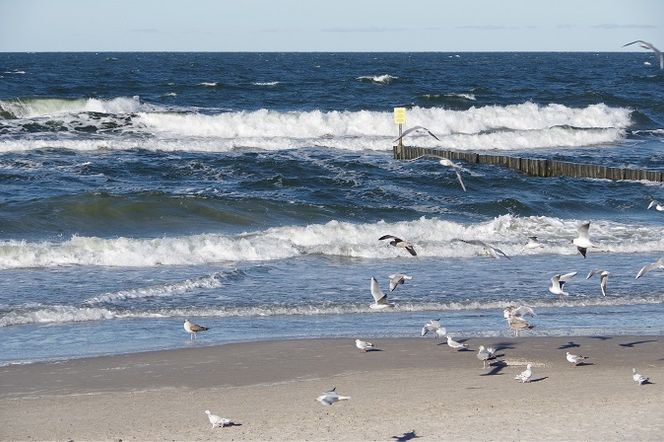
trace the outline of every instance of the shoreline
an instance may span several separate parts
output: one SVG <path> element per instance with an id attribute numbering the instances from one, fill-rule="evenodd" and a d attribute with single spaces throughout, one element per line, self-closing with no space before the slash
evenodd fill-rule
<path id="1" fill-rule="evenodd" d="M 467 338 L 471 351 L 452 351 L 445 343 L 426 338 L 389 338 L 372 340 L 381 351 L 362 352 L 355 348 L 352 338 L 279 340 L 157 351 L 0 367 L 0 440 L 50 439 L 98 440 L 137 439 L 167 440 L 215 439 L 256 440 L 387 440 L 413 430 L 424 440 L 575 439 L 579 440 L 658 439 L 664 429 L 660 406 L 664 396 L 664 340 L 664 336 L 605 336 L 597 337 L 569 337 Z M 495 345 L 508 365 L 484 368 L 476 356 L 478 345 Z M 315 401 L 316 397 L 333 386 L 353 399 L 325 408 Z M 236 421 L 241 425 L 211 430 L 205 410 Z M 513 379 L 529 362 L 534 364 L 533 382 L 524 385 Z M 565 360 L 565 351 L 590 356 L 587 365 L 575 367 Z M 631 379 L 632 366 L 651 379 L 653 384 L 640 386 Z"/>

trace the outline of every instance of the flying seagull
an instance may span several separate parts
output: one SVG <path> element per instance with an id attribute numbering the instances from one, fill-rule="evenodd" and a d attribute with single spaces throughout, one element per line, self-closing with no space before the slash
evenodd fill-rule
<path id="1" fill-rule="evenodd" d="M 648 210 L 654 207 L 656 211 L 664 211 L 664 205 L 663 205 L 659 202 L 656 200 L 652 200 L 648 206 L 647 208 Z"/>
<path id="2" fill-rule="evenodd" d="M 586 279 L 589 279 L 596 274 L 599 274 L 600 278 L 600 286 L 603 296 L 606 296 L 607 282 L 610 272 L 607 271 L 603 269 L 594 269 L 587 275 Z"/>
<path id="3" fill-rule="evenodd" d="M 392 239 L 389 243 L 391 245 L 398 248 L 403 248 L 409 252 L 412 256 L 416 256 L 417 254 L 414 248 L 412 243 L 409 242 L 392 235 L 384 235 L 379 238 L 379 240 Z"/>
<path id="4" fill-rule="evenodd" d="M 374 349 L 374 344 L 370 342 L 366 341 L 363 341 L 359 339 L 356 339 L 355 342 L 356 347 L 360 350 L 364 352 L 368 352 L 370 350 Z"/>
<path id="5" fill-rule="evenodd" d="M 530 382 L 532 375 L 532 364 L 527 364 L 526 370 L 525 370 L 519 374 L 515 377 L 515 380 L 519 380 L 523 383 L 525 383 Z"/>
<path id="6" fill-rule="evenodd" d="M 324 393 L 316 399 L 324 406 L 330 406 L 336 402 L 343 400 L 348 400 L 352 398 L 349 396 L 342 396 L 335 392 L 336 386 L 330 390 Z"/>
<path id="7" fill-rule="evenodd" d="M 497 259 L 498 259 L 502 256 L 508 259 L 512 259 L 508 255 L 501 250 L 486 243 L 480 240 L 468 240 L 458 239 L 458 241 L 477 246 L 482 247 L 487 254 Z"/>
<path id="8" fill-rule="evenodd" d="M 443 158 L 438 162 L 442 165 L 453 169 L 462 188 L 464 192 L 466 192 L 466 188 L 463 181 L 459 171 L 461 170 L 461 166 L 457 164 L 446 158 Z"/>
<path id="9" fill-rule="evenodd" d="M 415 126 L 406 130 L 397 138 L 393 140 L 393 142 L 397 142 L 407 135 L 413 132 L 420 131 L 425 131 L 434 138 L 439 141 L 441 140 L 435 135 L 435 134 L 425 127 L 421 126 Z"/>
<path id="10" fill-rule="evenodd" d="M 569 296 L 569 293 L 563 290 L 564 284 L 571 278 L 575 276 L 579 272 L 572 272 L 564 274 L 558 274 L 554 275 L 551 279 L 551 284 L 548 290 L 553 294 L 560 296 Z"/>
<path id="11" fill-rule="evenodd" d="M 566 352 L 566 357 L 567 361 L 568 361 L 576 366 L 583 363 L 583 359 L 584 360 L 589 358 L 585 356 L 571 354 L 570 352 Z"/>
<path id="12" fill-rule="evenodd" d="M 393 307 L 396 305 L 387 301 L 387 295 L 383 293 L 376 278 L 372 276 L 371 281 L 371 293 L 374 299 L 374 303 L 369 306 L 372 309 L 379 310 Z"/>
<path id="13" fill-rule="evenodd" d="M 446 334 L 446 328 L 442 326 L 440 322 L 440 318 L 436 320 L 429 320 L 423 327 L 421 331 L 421 336 L 424 336 L 430 332 L 433 334 L 434 338 L 443 338 Z"/>
<path id="14" fill-rule="evenodd" d="M 216 427 L 224 427 L 228 425 L 233 425 L 232 421 L 226 418 L 221 417 L 217 415 L 211 414 L 210 410 L 205 410 L 205 412 L 208 416 L 209 421 L 212 425 L 212 429 Z"/>
<path id="15" fill-rule="evenodd" d="M 389 275 L 389 287 L 391 292 L 395 290 L 399 284 L 404 284 L 406 280 L 411 280 L 413 276 L 404 275 L 406 274 L 397 273 L 395 274 Z"/>
<path id="16" fill-rule="evenodd" d="M 657 269 L 664 269 L 664 257 L 663 257 L 652 263 L 646 265 L 641 268 L 636 276 L 636 280 L 637 279 L 645 275 L 652 270 Z"/>
<path id="17" fill-rule="evenodd" d="M 191 322 L 187 319 L 185 319 L 183 326 L 185 331 L 189 333 L 190 333 L 190 339 L 195 339 L 198 332 L 204 331 L 208 330 L 208 327 L 201 326 L 193 323 Z"/>
<path id="18" fill-rule="evenodd" d="M 623 45 L 623 47 L 638 43 L 642 48 L 647 49 L 654 51 L 659 60 L 660 68 L 660 69 L 664 69 L 664 56 L 661 51 L 654 46 L 650 43 L 642 40 L 636 40 L 631 42 L 630 42 Z"/>
<path id="19" fill-rule="evenodd" d="M 590 242 L 589 233 L 590 222 L 587 222 L 578 227 L 577 231 L 579 236 L 572 241 L 581 255 L 586 258 L 587 249 L 591 247 L 597 247 Z"/>

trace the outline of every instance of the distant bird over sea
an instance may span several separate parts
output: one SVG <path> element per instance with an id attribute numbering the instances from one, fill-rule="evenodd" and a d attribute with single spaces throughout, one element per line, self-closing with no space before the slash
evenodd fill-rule
<path id="1" fill-rule="evenodd" d="M 437 140 L 441 141 L 440 140 L 434 133 L 425 127 L 421 126 L 414 126 L 402 132 L 402 134 L 397 138 L 391 141 L 393 142 L 397 142 L 404 138 L 405 136 L 415 132 L 424 131 Z"/>
<path id="2" fill-rule="evenodd" d="M 429 320 L 423 327 L 421 331 L 421 336 L 425 336 L 430 332 L 433 334 L 434 338 L 441 338 L 445 336 L 447 332 L 445 327 L 442 326 L 440 322 L 440 318 L 435 320 Z"/>
<path id="3" fill-rule="evenodd" d="M 463 181 L 460 173 L 461 167 L 447 158 L 443 158 L 438 162 L 443 166 L 448 167 L 452 169 L 455 173 L 460 184 L 464 192 L 466 192 L 467 191 L 465 185 Z"/>
<path id="4" fill-rule="evenodd" d="M 356 347 L 360 350 L 364 352 L 366 352 L 370 350 L 375 348 L 373 343 L 366 341 L 361 340 L 356 338 L 355 343 Z"/>
<path id="5" fill-rule="evenodd" d="M 533 373 L 532 372 L 532 364 L 527 364 L 526 370 L 522 372 L 515 376 L 515 380 L 519 380 L 523 383 L 527 383 L 530 382 Z"/>
<path id="6" fill-rule="evenodd" d="M 577 274 L 579 272 L 572 272 L 564 274 L 558 274 L 554 275 L 551 279 L 551 284 L 549 288 L 549 292 L 556 295 L 561 296 L 569 296 L 569 293 L 564 291 L 563 289 L 566 282 Z"/>
<path id="7" fill-rule="evenodd" d="M 384 235 L 379 238 L 379 240 L 393 239 L 388 243 L 391 245 L 398 248 L 402 248 L 409 252 L 412 256 L 416 256 L 417 254 L 415 250 L 413 245 L 409 242 L 392 235 Z"/>
<path id="8" fill-rule="evenodd" d="M 191 322 L 187 319 L 185 319 L 183 326 L 185 331 L 189 333 L 190 333 L 190 339 L 196 339 L 196 336 L 199 332 L 208 330 L 208 328 L 203 326 L 198 325 Z"/>
<path id="9" fill-rule="evenodd" d="M 413 276 L 409 276 L 404 274 L 398 273 L 393 274 L 388 276 L 389 280 L 389 287 L 391 292 L 395 290 L 399 284 L 404 284 L 406 280 L 411 280 Z"/>
<path id="10" fill-rule="evenodd" d="M 583 363 L 584 359 L 585 360 L 589 358 L 585 356 L 571 354 L 570 352 L 566 352 L 566 357 L 567 361 L 568 361 L 576 366 Z"/>
<path id="11" fill-rule="evenodd" d="M 386 293 L 385 295 L 380 288 L 379 284 L 375 277 L 371 277 L 371 293 L 374 300 L 374 303 L 369 306 L 372 309 L 379 310 L 387 308 L 391 308 L 396 305 L 388 302 Z"/>
<path id="12" fill-rule="evenodd" d="M 596 274 L 599 274 L 600 278 L 600 286 L 603 296 L 606 296 L 607 282 L 610 272 L 607 271 L 603 269 L 594 269 L 587 275 L 586 279 L 589 279 Z"/>
<path id="13" fill-rule="evenodd" d="M 652 200 L 648 206 L 647 208 L 648 210 L 654 207 L 656 211 L 664 211 L 664 205 L 662 205 L 659 201 L 655 200 Z"/>
<path id="14" fill-rule="evenodd" d="M 652 44 L 648 42 L 641 40 L 637 40 L 624 44 L 623 47 L 624 47 L 638 43 L 642 48 L 651 50 L 655 53 L 659 60 L 660 69 L 664 69 L 664 54 Z"/>
<path id="15" fill-rule="evenodd" d="M 587 222 L 578 227 L 578 238 L 573 239 L 573 243 L 584 258 L 586 258 L 587 249 L 595 246 L 590 240 L 589 236 L 589 232 L 590 222 Z"/>
<path id="16" fill-rule="evenodd" d="M 482 247 L 485 253 L 490 256 L 494 258 L 499 259 L 500 257 L 504 257 L 508 259 L 512 259 L 508 255 L 501 250 L 486 243 L 480 240 L 468 240 L 458 239 L 458 241 L 477 246 Z"/>
<path id="17" fill-rule="evenodd" d="M 339 401 L 345 400 L 349 400 L 352 398 L 349 396 L 343 396 L 339 395 L 336 391 L 336 386 L 330 390 L 324 393 L 316 399 L 324 406 L 329 406 Z"/>
<path id="18" fill-rule="evenodd" d="M 652 263 L 646 265 L 641 268 L 637 274 L 635 279 L 637 279 L 645 275 L 652 270 L 657 269 L 664 269 L 664 257 L 663 257 Z"/>

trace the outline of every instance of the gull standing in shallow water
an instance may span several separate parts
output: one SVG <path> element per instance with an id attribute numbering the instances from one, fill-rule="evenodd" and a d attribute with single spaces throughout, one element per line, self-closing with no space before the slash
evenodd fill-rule
<path id="1" fill-rule="evenodd" d="M 657 269 L 664 269 L 664 257 L 663 257 L 652 263 L 646 265 L 641 268 L 637 274 L 635 279 L 637 279 L 645 275 L 652 270 Z"/>
<path id="2" fill-rule="evenodd" d="M 590 240 L 589 236 L 589 232 L 590 222 L 587 222 L 578 227 L 578 237 L 573 239 L 573 243 L 584 258 L 586 258 L 587 249 L 591 247 L 596 247 Z"/>
<path id="3" fill-rule="evenodd" d="M 641 374 L 637 373 L 637 371 L 634 367 L 632 370 L 633 375 L 632 376 L 633 380 L 639 384 L 640 385 L 646 384 L 649 382 L 649 378 L 646 377 Z"/>
<path id="4" fill-rule="evenodd" d="M 526 370 L 515 376 L 515 380 L 519 380 L 523 383 L 525 383 L 530 382 L 532 375 L 532 366 L 531 364 L 527 364 Z"/>
<path id="5" fill-rule="evenodd" d="M 560 296 L 560 297 L 565 296 L 569 296 L 569 293 L 563 290 L 564 284 L 570 279 L 575 276 L 579 272 L 572 272 L 564 274 L 558 274 L 554 275 L 551 279 L 551 284 L 548 290 L 553 294 Z"/>
<path id="6" fill-rule="evenodd" d="M 406 280 L 411 280 L 413 276 L 404 275 L 406 274 L 397 273 L 388 276 L 389 280 L 389 287 L 391 292 L 395 290 L 399 284 L 404 284 Z"/>
<path id="7" fill-rule="evenodd" d="M 576 366 L 584 362 L 582 361 L 589 358 L 585 356 L 571 354 L 570 352 L 566 352 L 566 357 L 567 361 L 568 361 Z"/>
<path id="8" fill-rule="evenodd" d="M 416 256 L 417 254 L 413 246 L 410 242 L 406 241 L 392 235 L 384 235 L 379 238 L 379 240 L 392 239 L 389 243 L 391 245 L 398 248 L 403 248 L 409 252 L 412 256 Z"/>
<path id="9" fill-rule="evenodd" d="M 349 400 L 352 398 L 349 396 L 342 396 L 335 392 L 336 386 L 330 390 L 324 393 L 316 399 L 324 406 L 329 406 L 339 401 L 345 400 Z"/>
<path id="10" fill-rule="evenodd" d="M 660 50 L 650 43 L 642 40 L 636 40 L 631 42 L 630 42 L 623 45 L 623 48 L 624 47 L 638 43 L 642 48 L 651 50 L 655 53 L 659 60 L 660 68 L 660 69 L 664 69 L 664 56 Z"/>
<path id="11" fill-rule="evenodd" d="M 607 271 L 603 269 L 594 269 L 587 275 L 586 279 L 589 279 L 596 274 L 599 274 L 600 278 L 600 286 L 603 296 L 606 296 L 607 283 L 608 277 L 610 273 Z"/>
<path id="12" fill-rule="evenodd" d="M 374 303 L 369 306 L 372 309 L 379 310 L 387 308 L 392 308 L 396 305 L 387 301 L 387 295 L 383 293 L 376 278 L 372 276 L 371 281 L 371 293 L 374 299 Z"/>
<path id="13" fill-rule="evenodd" d="M 515 336 L 519 337 L 519 331 L 534 328 L 534 326 L 527 322 L 523 317 L 528 315 L 535 316 L 535 312 L 531 307 L 523 306 L 516 307 L 512 305 L 507 307 L 503 310 L 503 314 L 510 329 L 514 330 Z"/>
<path id="14" fill-rule="evenodd" d="M 436 320 L 429 320 L 423 327 L 421 331 L 421 336 L 425 336 L 427 333 L 432 332 L 434 338 L 443 338 L 446 334 L 446 328 L 442 326 L 440 322 L 440 318 Z"/>
<path id="15" fill-rule="evenodd" d="M 190 333 L 190 339 L 196 339 L 196 334 L 202 331 L 206 331 L 209 329 L 206 327 L 195 324 L 191 322 L 187 319 L 185 319 L 183 327 L 186 332 Z"/>

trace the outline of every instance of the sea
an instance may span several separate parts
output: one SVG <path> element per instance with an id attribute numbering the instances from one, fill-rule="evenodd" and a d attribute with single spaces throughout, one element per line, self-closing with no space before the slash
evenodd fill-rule
<path id="1" fill-rule="evenodd" d="M 393 159 L 392 147 L 399 130 L 393 119 L 393 107 L 406 107 L 405 129 L 419 125 L 431 130 L 411 132 L 403 141 L 410 145 L 664 171 L 664 75 L 652 53 L 0 53 L 0 365 L 252 341 L 338 337 L 378 340 L 393 337 L 417 337 L 426 320 L 439 319 L 454 338 L 512 336 L 502 315 L 507 305 L 528 305 L 536 311 L 528 336 L 664 335 L 664 271 L 656 269 L 636 280 L 638 269 L 664 256 L 664 212 L 646 208 L 652 200 L 664 201 L 663 183 L 560 177 L 531 177 L 500 166 L 458 162 L 467 191 L 462 190 L 454 172 L 430 157 L 406 162 Z M 379 311 L 370 309 L 372 275 L 396 307 Z M 584 259 L 571 242 L 586 221 L 594 245 Z M 547 291 L 554 274 L 579 272 L 564 286 L 569 295 L 560 298 Z M 417 257 L 378 239 L 388 233 L 413 243 Z M 461 241 L 480 240 L 500 249 L 511 258 L 493 259 L 482 247 Z M 210 328 L 192 340 L 182 327 L 185 318 Z M 601 294 L 598 276 L 585 276 L 598 267 L 610 271 L 606 297 Z M 387 275 L 399 272 L 413 277 L 390 293 Z M 542 247 L 525 248 L 529 236 L 537 236 Z"/>

